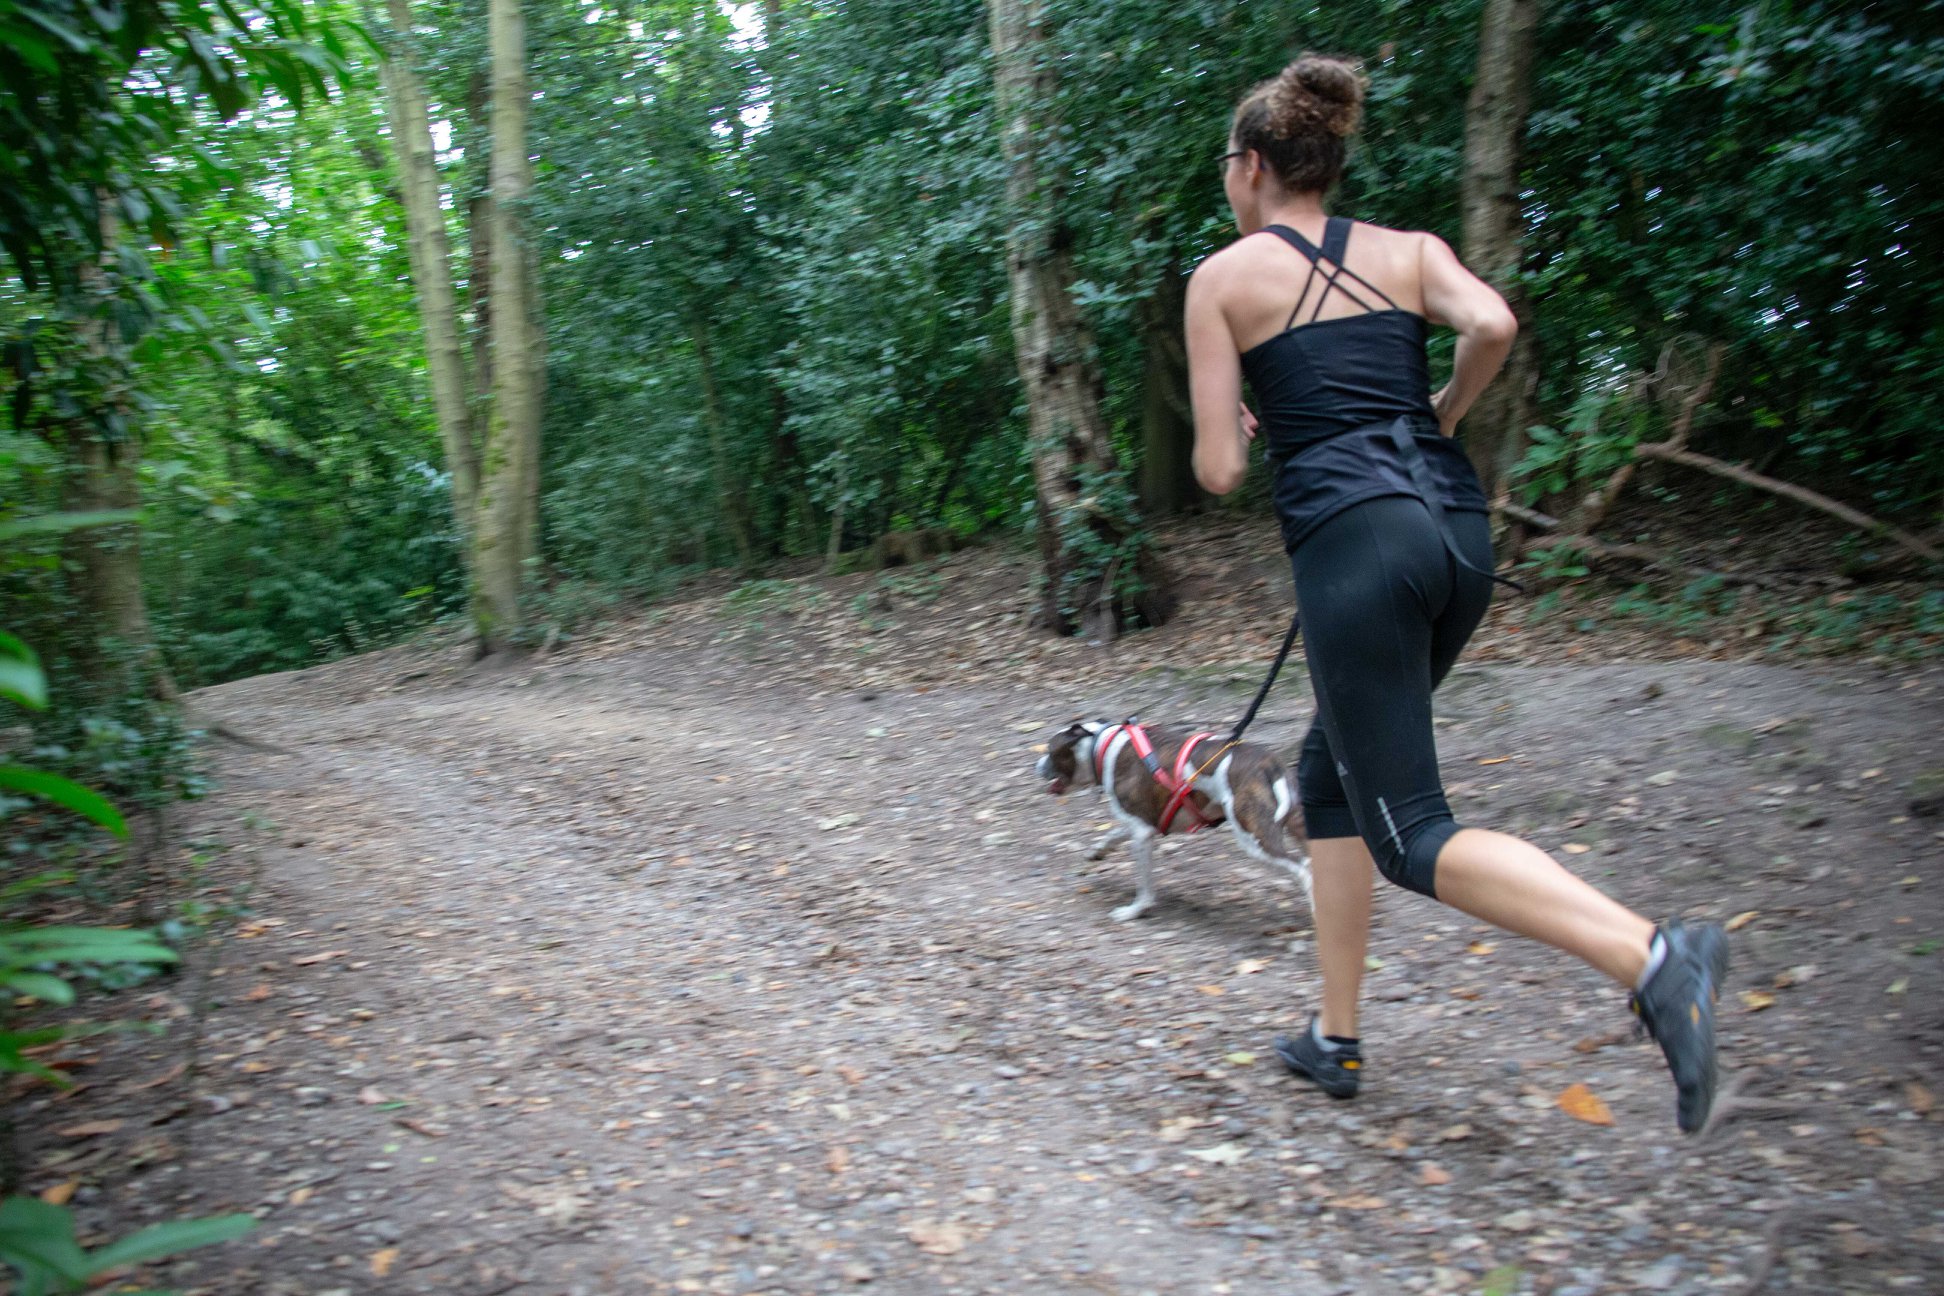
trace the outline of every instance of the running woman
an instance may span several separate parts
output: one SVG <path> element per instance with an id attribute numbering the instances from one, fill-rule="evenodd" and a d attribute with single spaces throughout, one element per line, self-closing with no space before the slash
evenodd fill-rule
<path id="1" fill-rule="evenodd" d="M 1633 1007 L 1662 1049 L 1676 1085 L 1678 1127 L 1691 1134 L 1705 1125 L 1717 1084 L 1715 1009 L 1729 954 L 1720 925 L 1669 920 L 1658 926 L 1607 897 L 1525 840 L 1456 823 L 1443 792 L 1434 746 L 1431 697 L 1484 615 L 1494 578 L 1487 499 L 1453 431 L 1508 356 L 1518 325 L 1499 293 L 1469 273 L 1438 236 L 1353 222 L 1325 211 L 1361 114 L 1365 82 L 1355 64 L 1307 53 L 1239 102 L 1220 168 L 1241 238 L 1199 265 L 1187 291 L 1186 328 L 1195 427 L 1194 472 L 1210 492 L 1229 493 L 1245 478 L 1250 440 L 1263 437 L 1274 473 L 1274 499 L 1293 573 L 1318 715 L 1303 745 L 1297 774 L 1313 854 L 1315 926 L 1324 993 L 1306 1032 L 1276 1041 L 1283 1062 L 1337 1098 L 1355 1096 L 1362 1071 L 1358 1013 L 1375 868 L 1393 883 L 1574 955 L 1631 991 Z M 1451 327 L 1458 335 L 1452 379 L 1432 395 L 1425 339 L 1430 325 Z M 1245 376 L 1255 399 L 1255 417 L 1240 403 Z"/>

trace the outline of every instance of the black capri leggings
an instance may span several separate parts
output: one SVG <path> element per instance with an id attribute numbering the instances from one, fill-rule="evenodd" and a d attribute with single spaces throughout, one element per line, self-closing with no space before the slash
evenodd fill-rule
<path id="1" fill-rule="evenodd" d="M 1435 860 L 1444 843 L 1459 830 L 1444 795 L 1434 746 L 1431 695 L 1456 660 L 1490 603 L 1491 581 L 1455 562 L 1425 505 L 1414 497 L 1393 496 L 1367 500 L 1334 516 L 1305 539 L 1292 555 L 1304 646 L 1318 705 L 1317 718 L 1303 744 L 1297 776 L 1310 838 L 1363 837 L 1385 878 L 1407 889 L 1434 896 Z M 1488 572 L 1493 568 L 1488 519 L 1484 513 L 1450 511 L 1446 516 L 1466 561 Z"/>

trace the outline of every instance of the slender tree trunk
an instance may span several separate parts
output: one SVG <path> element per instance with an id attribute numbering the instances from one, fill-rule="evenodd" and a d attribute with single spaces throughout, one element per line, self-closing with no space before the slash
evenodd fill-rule
<path id="1" fill-rule="evenodd" d="M 1469 269 L 1502 291 L 1522 326 L 1504 373 L 1477 401 L 1463 425 L 1467 447 L 1489 497 L 1497 498 L 1512 464 L 1523 451 L 1525 432 L 1531 421 L 1537 377 L 1537 357 L 1526 293 L 1517 278 L 1524 225 L 1520 196 L 1521 145 L 1530 103 L 1531 73 L 1540 9 L 1539 0 L 1485 0 L 1481 18 L 1476 79 L 1467 105 L 1461 202 L 1463 213 L 1462 256 Z"/>
<path id="2" fill-rule="evenodd" d="M 691 319 L 691 337 L 696 352 L 703 392 L 704 420 L 710 443 L 712 474 L 714 478 L 719 508 L 729 528 L 739 564 L 745 572 L 754 568 L 754 552 L 750 535 L 748 499 L 735 470 L 727 441 L 728 432 L 715 372 L 712 344 L 705 319 L 698 311 Z"/>
<path id="3" fill-rule="evenodd" d="M 440 200 L 438 175 L 427 100 L 403 44 L 412 27 L 408 0 L 387 0 L 395 44 L 383 66 L 391 130 L 399 161 L 399 180 L 406 211 L 410 261 L 424 335 L 435 410 L 452 485 L 453 509 L 469 561 L 479 486 L 479 465 L 452 278 L 450 244 Z"/>
<path id="4" fill-rule="evenodd" d="M 1173 264 L 1168 266 L 1157 291 L 1141 308 L 1144 349 L 1142 409 L 1142 455 L 1139 479 L 1139 501 L 1145 514 L 1152 517 L 1166 516 L 1194 506 L 1202 498 L 1191 467 L 1194 433 L 1188 393 L 1186 353 L 1180 334 L 1185 295 L 1185 280 Z"/>
<path id="5" fill-rule="evenodd" d="M 157 666 L 144 597 L 139 523 L 130 522 L 107 526 L 83 527 L 69 534 L 64 543 L 64 557 L 81 612 L 76 654 L 90 685 L 99 685 L 105 695 L 129 693 L 141 668 Z M 140 444 L 133 436 L 109 442 L 83 419 L 69 425 L 68 473 L 62 506 L 76 512 L 134 510 L 142 504 L 139 478 Z M 160 691 L 167 696 L 174 690 L 165 683 Z M 118 652 L 109 652 L 106 641 L 112 641 Z"/>
<path id="6" fill-rule="evenodd" d="M 520 596 L 526 561 L 534 554 L 535 534 L 531 505 L 538 469 L 538 428 L 541 397 L 536 359 L 536 293 L 524 226 L 524 212 L 531 185 L 526 126 L 529 105 L 525 21 L 519 0 L 490 0 L 489 17 L 492 75 L 492 251 L 492 397 L 482 455 L 477 527 L 474 615 L 483 651 L 503 647 L 520 622 Z"/>
<path id="7" fill-rule="evenodd" d="M 63 492 L 65 509 L 77 512 L 134 510 L 140 508 L 140 443 L 129 398 L 131 362 L 114 314 L 111 272 L 119 236 L 118 224 L 107 202 L 101 203 L 101 257 L 80 266 L 81 318 L 76 322 L 93 371 L 100 379 L 106 396 L 95 416 L 72 419 L 66 427 L 67 471 Z M 72 642 L 85 685 L 105 697 L 126 695 L 139 687 L 165 699 L 175 697 L 175 686 L 154 644 L 143 591 L 140 524 L 136 522 L 76 529 L 67 536 L 62 549 L 80 617 Z M 100 422 L 120 429 L 113 437 L 104 435 Z"/>
<path id="8" fill-rule="evenodd" d="M 988 0 L 987 8 L 1006 170 L 1007 242 L 1011 320 L 1016 357 L 1028 404 L 1029 444 L 1036 486 L 1039 541 L 1046 579 L 1040 621 L 1060 633 L 1080 631 L 1103 643 L 1127 625 L 1161 624 L 1173 609 L 1166 574 L 1153 551 L 1135 537 L 1131 507 L 1118 506 L 1110 496 L 1123 494 L 1120 469 L 1098 404 L 1099 387 L 1090 336 L 1070 294 L 1071 270 L 1063 233 L 1057 230 L 1055 197 L 1036 164 L 1036 148 L 1054 83 L 1040 0 Z"/>
<path id="9" fill-rule="evenodd" d="M 468 270 L 468 303 L 471 311 L 472 393 L 474 404 L 473 421 L 475 444 L 484 439 L 487 408 L 486 397 L 492 390 L 491 339 L 491 254 L 493 231 L 493 211 L 489 176 L 486 185 L 472 194 L 467 203 Z M 468 111 L 481 137 L 488 137 L 490 117 L 490 80 L 484 73 L 476 73 L 468 86 Z"/>

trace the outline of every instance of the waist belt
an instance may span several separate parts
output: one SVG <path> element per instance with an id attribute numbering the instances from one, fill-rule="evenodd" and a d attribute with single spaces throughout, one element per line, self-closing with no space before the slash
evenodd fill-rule
<path id="1" fill-rule="evenodd" d="M 1382 430 L 1397 450 L 1421 501 L 1429 512 L 1446 549 L 1458 565 L 1520 593 L 1524 592 L 1522 584 L 1475 565 L 1462 553 L 1446 510 L 1440 489 L 1413 435 L 1411 417 L 1402 415 Z"/>

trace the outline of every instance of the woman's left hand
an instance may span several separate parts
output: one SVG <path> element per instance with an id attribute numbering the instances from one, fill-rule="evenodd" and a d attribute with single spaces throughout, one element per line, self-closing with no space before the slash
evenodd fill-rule
<path id="1" fill-rule="evenodd" d="M 1240 425 L 1240 430 L 1245 441 L 1252 442 L 1256 436 L 1259 425 L 1259 420 L 1248 408 L 1245 402 L 1239 405 Z"/>

